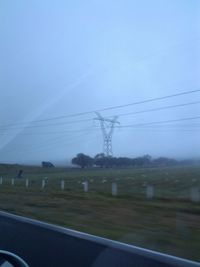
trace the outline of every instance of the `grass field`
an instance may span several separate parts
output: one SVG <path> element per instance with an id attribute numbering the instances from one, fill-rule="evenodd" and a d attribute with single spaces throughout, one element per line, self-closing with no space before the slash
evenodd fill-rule
<path id="1" fill-rule="evenodd" d="M 0 165 L 0 174 L 3 178 L 3 183 L 0 187 L 0 208 L 7 211 L 52 223 L 74 229 L 128 243 L 182 257 L 200 261 L 200 203 L 195 203 L 190 201 L 190 187 L 200 188 L 200 167 L 187 167 L 132 169 L 82 170 L 57 168 L 53 169 L 45 169 L 37 167 L 27 167 Z M 155 189 L 155 196 L 152 200 L 146 199 L 146 185 L 154 185 Z M 20 168 L 24 170 L 23 179 L 15 179 L 15 185 L 11 187 L 11 178 L 15 177 Z M 111 184 L 114 180 L 118 186 L 118 194 L 115 198 L 111 194 Z M 89 192 L 84 194 L 82 182 L 86 180 L 89 182 Z M 42 180 L 48 176 L 48 184 L 43 190 L 41 187 Z M 65 190 L 61 191 L 60 184 L 61 179 L 65 180 Z M 25 188 L 25 180 L 29 178 L 29 187 Z"/>

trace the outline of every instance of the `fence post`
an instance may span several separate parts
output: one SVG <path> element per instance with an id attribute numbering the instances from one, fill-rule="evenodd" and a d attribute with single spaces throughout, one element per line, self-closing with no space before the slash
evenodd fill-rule
<path id="1" fill-rule="evenodd" d="M 191 187 L 190 192 L 190 200 L 193 202 L 200 202 L 200 195 L 199 188 L 197 187 Z"/>
<path id="2" fill-rule="evenodd" d="M 15 183 L 15 179 L 13 177 L 11 180 L 11 184 L 13 187 Z"/>
<path id="3" fill-rule="evenodd" d="M 65 181 L 63 180 L 61 180 L 61 190 L 64 190 L 65 186 Z"/>
<path id="4" fill-rule="evenodd" d="M 25 184 L 25 185 L 28 189 L 29 185 L 29 181 L 30 180 L 26 179 Z"/>
<path id="5" fill-rule="evenodd" d="M 153 198 L 155 193 L 154 186 L 152 185 L 147 185 L 146 192 L 146 196 L 148 199 L 152 199 Z"/>
<path id="6" fill-rule="evenodd" d="M 116 184 L 116 182 L 112 182 L 112 185 L 111 190 L 112 196 L 117 196 L 118 192 L 117 182 Z"/>

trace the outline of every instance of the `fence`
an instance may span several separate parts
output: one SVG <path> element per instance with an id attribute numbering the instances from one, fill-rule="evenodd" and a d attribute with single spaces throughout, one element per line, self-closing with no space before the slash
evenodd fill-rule
<path id="1" fill-rule="evenodd" d="M 89 179 L 85 178 L 77 180 L 70 179 L 50 180 L 46 177 L 43 179 L 32 180 L 30 179 L 19 179 L 0 177 L 0 188 L 5 188 L 9 187 L 14 188 L 20 188 L 23 190 L 43 190 L 41 191 L 53 190 L 65 192 L 65 191 L 90 193 L 101 193 L 108 194 L 114 197 L 121 196 L 125 196 L 140 197 L 145 198 L 151 200 L 158 198 L 175 199 L 181 199 L 188 200 L 195 203 L 200 203 L 200 185 L 195 185 L 197 186 L 192 185 L 188 187 L 181 187 L 179 188 L 174 186 L 172 187 L 160 184 L 151 184 L 147 182 L 137 183 L 132 182 L 126 183 L 126 181 L 122 179 L 116 179 L 112 181 L 105 178 L 96 180 L 94 179 Z"/>

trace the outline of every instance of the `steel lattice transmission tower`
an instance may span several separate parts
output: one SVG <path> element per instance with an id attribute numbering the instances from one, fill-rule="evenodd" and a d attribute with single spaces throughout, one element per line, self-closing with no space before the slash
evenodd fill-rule
<path id="1" fill-rule="evenodd" d="M 94 119 L 97 120 L 101 123 L 100 124 L 103 136 L 103 153 L 108 157 L 113 155 L 112 150 L 112 138 L 115 125 L 115 124 L 119 124 L 118 120 L 117 122 L 117 116 L 114 116 L 113 119 L 109 119 L 101 116 L 98 112 L 95 112 L 97 116 L 98 117 Z"/>

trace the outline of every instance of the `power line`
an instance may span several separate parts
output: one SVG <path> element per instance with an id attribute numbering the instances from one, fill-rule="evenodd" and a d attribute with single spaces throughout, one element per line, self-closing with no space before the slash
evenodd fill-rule
<path id="1" fill-rule="evenodd" d="M 0 126 L 0 132 L 2 132 L 3 135 L 5 133 L 1 131 L 3 131 L 18 130 L 25 129 L 29 130 L 27 129 L 42 128 L 52 126 L 56 126 L 61 125 L 59 126 L 70 124 L 89 121 L 90 121 L 91 123 L 92 119 L 86 119 L 88 120 L 83 120 L 71 122 L 67 122 L 51 124 L 42 125 L 32 126 L 28 126 L 24 128 L 15 127 L 9 128 L 1 128 Z M 69 133 L 80 132 L 85 130 L 76 129 L 74 130 L 66 130 L 61 132 Z M 58 132 L 46 132 L 47 134 L 52 133 L 60 133 Z"/>
<path id="2" fill-rule="evenodd" d="M 19 134 L 25 136 L 43 135 L 48 135 L 65 134 L 69 134 L 82 132 L 86 132 L 89 130 L 85 129 L 79 129 L 81 130 L 61 131 L 56 131 L 40 132 L 22 133 Z M 186 125 L 175 124 L 171 125 L 151 125 L 144 127 L 140 127 L 140 129 L 145 127 L 146 128 L 144 129 L 149 129 L 153 127 L 155 130 L 155 126 L 157 128 L 163 127 L 174 128 L 182 129 L 183 128 L 196 129 L 200 128 L 200 124 L 192 124 Z M 95 128 L 91 128 L 90 131 L 100 131 L 98 130 L 102 128 L 96 126 Z M 5 133 L 0 133 L 1 136 L 5 135 Z M 122 125 L 122 127 L 120 129 L 124 127 Z"/>
<path id="3" fill-rule="evenodd" d="M 83 122 L 88 122 L 92 120 L 93 119 L 86 119 L 82 120 L 72 121 L 66 122 L 56 123 L 48 124 L 40 125 L 36 125 L 21 127 L 17 127 L 5 128 L 1 128 L 5 126 L 0 126 L 0 130 L 18 130 L 26 128 L 26 129 L 31 128 L 38 128 L 52 126 L 65 125 L 69 124 L 73 124 Z"/>
<path id="4" fill-rule="evenodd" d="M 173 120 L 157 121 L 146 123 L 142 123 L 130 125 L 118 126 L 115 127 L 118 128 L 126 128 L 133 127 L 142 126 L 146 126 L 156 124 L 161 124 L 173 122 L 183 121 L 187 121 L 191 120 L 200 119 L 200 116 L 196 116 L 198 117 L 193 117 L 178 119 Z"/>
<path id="5" fill-rule="evenodd" d="M 200 129 L 200 127 L 199 126 L 195 127 L 186 126 L 178 125 L 179 126 L 175 125 L 173 126 L 169 125 L 171 126 L 160 124 L 162 125 L 149 125 L 129 127 L 123 127 L 119 129 L 121 130 L 125 130 L 126 128 L 143 129 L 147 131 L 148 130 L 154 129 L 155 130 L 183 130 L 185 129 L 195 131 Z"/>
<path id="6" fill-rule="evenodd" d="M 105 111 L 115 109 L 122 108 L 134 105 L 142 104 L 156 101 L 161 100 L 163 100 L 169 98 L 177 97 L 183 95 L 191 94 L 193 93 L 200 92 L 200 89 L 196 90 L 188 91 L 185 92 L 169 95 L 161 97 L 153 98 L 141 101 L 131 103 L 122 105 L 115 106 L 102 109 L 97 111 L 97 112 L 100 111 Z"/>
<path id="7" fill-rule="evenodd" d="M 145 135 L 147 133 L 147 129 L 148 129 L 148 133 L 151 132 L 159 132 L 157 133 L 162 132 L 160 133 L 165 132 L 186 132 L 195 133 L 200 131 L 200 128 L 191 129 L 187 129 L 183 128 L 184 129 L 178 128 L 166 128 L 168 129 L 164 128 L 165 129 L 161 128 L 149 128 L 139 127 L 141 128 L 137 127 L 139 128 L 134 128 L 134 131 L 140 131 L 138 132 L 145 131 Z M 116 132 L 117 134 L 126 132 L 132 132 L 133 134 L 133 130 L 126 128 L 120 130 L 124 130 L 122 131 Z"/>
<path id="8" fill-rule="evenodd" d="M 89 132 L 76 136 L 73 136 L 73 138 L 68 138 L 65 140 L 60 140 L 67 137 L 63 136 L 61 138 L 57 138 L 53 140 L 47 140 L 51 142 L 49 142 L 44 144 L 40 144 L 39 146 L 35 145 L 31 146 L 27 146 L 26 148 L 19 150 L 20 149 L 15 149 L 13 152 L 13 149 L 6 149 L 6 153 L 9 152 L 15 153 L 15 152 L 19 153 L 29 151 L 34 151 L 38 152 L 49 149 L 54 149 L 55 151 L 55 146 L 58 146 L 57 149 L 60 149 L 60 146 L 58 145 L 64 146 L 68 146 L 75 143 L 75 142 L 79 141 L 86 136 L 91 135 L 91 132 L 87 131 Z M 97 139 L 96 135 L 95 138 L 89 139 L 90 140 L 95 140 Z"/>
<path id="9" fill-rule="evenodd" d="M 0 125 L 0 127 L 5 127 L 19 125 L 25 125 L 25 126 L 29 123 L 35 123 L 49 121 L 54 120 L 58 120 L 67 118 L 80 116 L 92 114 L 95 112 L 101 112 L 106 111 L 123 108 L 136 105 L 153 102 L 156 101 L 167 99 L 184 95 L 200 92 L 200 89 L 196 89 L 198 90 L 187 91 L 180 93 L 168 95 L 160 97 L 152 98 L 141 101 L 134 102 L 126 104 L 113 106 L 105 108 L 94 110 L 87 111 L 85 112 L 75 113 L 67 115 L 60 116 L 54 117 L 38 120 L 36 120 L 24 123 L 16 123 Z"/>
<path id="10" fill-rule="evenodd" d="M 200 101 L 195 101 L 197 102 L 191 102 L 180 104 L 168 106 L 166 106 L 158 108 L 148 109 L 139 111 L 126 113 L 118 114 L 116 115 L 119 116 L 125 116 L 138 114 L 143 113 L 151 112 L 161 110 L 169 109 L 173 108 L 186 106 L 198 104 L 200 103 Z"/>
<path id="11" fill-rule="evenodd" d="M 181 104 L 166 106 L 157 108 L 149 109 L 133 112 L 117 114 L 117 116 L 123 116 L 134 115 L 143 113 L 152 112 L 160 110 L 164 110 L 174 108 L 181 107 L 198 104 L 200 103 L 200 101 L 195 101 L 197 102 L 190 102 Z M 64 125 L 77 123 L 84 122 L 88 122 L 92 120 L 93 119 L 86 119 L 82 120 L 72 121 L 67 122 L 55 123 L 50 124 L 38 125 L 29 126 L 25 127 L 26 129 L 33 128 L 37 128 L 53 126 Z M 0 126 L 0 130 L 18 130 L 23 129 L 18 127 L 5 128 L 1 128 Z M 109 117 L 111 117 L 110 115 Z"/>
<path id="12" fill-rule="evenodd" d="M 50 132 L 40 132 L 24 133 L 20 133 L 19 135 L 27 136 L 42 135 L 48 135 L 63 134 L 70 134 L 82 132 L 87 132 L 87 130 L 78 130 L 76 131 L 66 131 Z M 97 129 L 97 127 L 90 130 L 91 131 L 95 131 L 101 129 L 98 127 Z M 0 133 L 1 137 L 2 136 L 6 135 L 4 133 Z"/>

